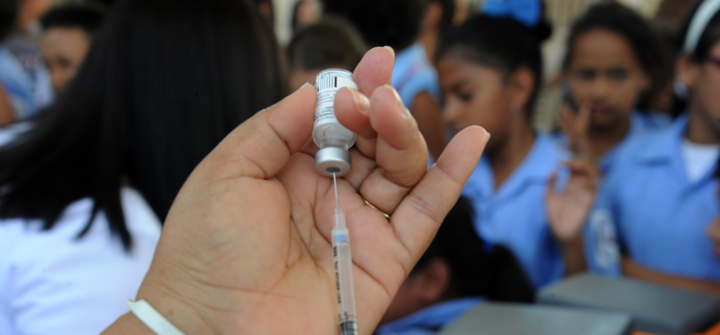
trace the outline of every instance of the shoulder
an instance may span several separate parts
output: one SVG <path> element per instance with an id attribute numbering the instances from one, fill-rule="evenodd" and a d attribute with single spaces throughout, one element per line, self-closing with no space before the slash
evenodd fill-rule
<path id="1" fill-rule="evenodd" d="M 439 88 L 437 82 L 437 73 L 426 57 L 424 48 L 421 44 L 416 43 L 397 54 L 395 65 L 392 77 L 392 86 L 397 90 L 407 107 L 411 108 L 416 95 L 420 92 L 427 91 L 437 102 L 439 95 Z"/>
<path id="2" fill-rule="evenodd" d="M 125 251 L 120 240 L 112 236 L 105 215 L 98 212 L 89 231 L 81 239 L 77 236 L 90 219 L 93 203 L 90 198 L 77 201 L 66 208 L 57 225 L 50 230 L 42 230 L 42 222 L 35 220 L 14 219 L 0 221 L 0 299 L 0 303 L 12 311 L 13 324 L 18 332 L 37 333 L 47 333 L 54 329 L 77 329 L 88 333 L 99 332 L 127 309 L 123 304 L 124 299 L 133 298 L 151 261 L 160 232 L 159 222 L 139 193 L 131 188 L 122 188 L 121 199 L 127 224 L 133 238 L 133 249 L 129 252 Z"/>
<path id="3" fill-rule="evenodd" d="M 656 128 L 652 131 L 648 131 L 641 133 L 629 138 L 626 142 L 619 146 L 617 152 L 618 158 L 613 161 L 621 165 L 633 164 L 639 158 L 664 155 L 671 149 L 673 145 L 679 143 L 680 139 L 679 135 L 687 123 L 687 119 L 682 116 L 666 125 Z"/>
<path id="4" fill-rule="evenodd" d="M 663 113 L 655 112 L 642 112 L 636 111 L 633 115 L 633 122 L 639 122 L 641 126 L 645 129 L 649 130 L 656 129 L 660 129 L 668 126 L 672 124 L 673 122 L 672 118 L 668 115 Z"/>
<path id="5" fill-rule="evenodd" d="M 653 131 L 640 134 L 629 139 L 617 148 L 608 168 L 608 174 L 605 176 L 603 184 L 607 184 L 609 188 L 616 187 L 627 188 L 627 184 L 636 181 L 638 176 L 643 175 L 649 167 L 656 166 L 657 163 L 667 162 L 676 156 L 673 151 L 679 148 L 682 131 L 686 124 L 687 120 L 683 117 L 676 119 L 671 125 Z"/>
<path id="6" fill-rule="evenodd" d="M 44 230 L 42 220 L 14 219 L 6 219 L 0 220 L 0 241 L 9 241 L 13 243 L 0 243 L 4 245 L 14 245 L 16 249 L 23 249 L 25 257 L 35 257 L 48 253 L 44 257 L 51 258 L 57 256 L 57 252 L 47 252 L 56 248 L 85 249 L 104 249 L 109 252 L 123 254 L 124 250 L 120 241 L 112 236 L 106 216 L 101 212 L 94 216 L 90 230 L 82 238 L 78 238 L 79 234 L 86 226 L 92 216 L 93 202 L 89 197 L 72 203 L 65 208 L 58 221 L 51 230 Z M 121 201 L 127 227 L 134 239 L 157 240 L 160 234 L 161 225 L 151 208 L 137 190 L 124 186 L 121 190 Z"/>

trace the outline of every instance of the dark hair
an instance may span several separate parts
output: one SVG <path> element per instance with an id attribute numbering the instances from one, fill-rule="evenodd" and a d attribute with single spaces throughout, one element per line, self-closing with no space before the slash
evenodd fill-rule
<path id="1" fill-rule="evenodd" d="M 357 65 L 367 50 L 365 45 L 354 27 L 342 18 L 334 17 L 327 17 L 314 24 L 302 28 L 292 39 L 286 50 L 291 69 L 322 69 L 333 66 L 337 66 L 352 71 Z"/>
<path id="2" fill-rule="evenodd" d="M 642 111 L 647 111 L 653 97 L 667 86 L 672 77 L 665 50 L 659 36 L 647 22 L 635 11 L 618 3 L 611 2 L 595 5 L 573 23 L 570 34 L 567 40 L 567 50 L 564 65 L 566 69 L 570 64 L 574 48 L 578 38 L 587 33 L 598 29 L 610 31 L 623 37 L 632 48 L 643 70 L 648 76 L 651 82 L 651 87 L 639 97 L 637 107 Z"/>
<path id="3" fill-rule="evenodd" d="M 94 201 L 93 216 L 102 211 L 106 214 L 112 232 L 120 237 L 126 249 L 131 246 L 131 238 L 126 227 L 120 201 L 120 189 L 126 182 L 140 191 L 162 222 L 176 194 L 195 166 L 235 127 L 261 109 L 282 99 L 285 82 L 278 69 L 278 47 L 272 34 L 247 2 L 232 0 L 201 1 L 191 0 L 130 0 L 119 2 L 98 34 L 78 74 L 53 105 L 36 117 L 33 130 L 0 150 L 0 191 L 0 217 L 38 218 L 44 220 L 44 229 L 51 229 L 67 205 L 81 198 L 90 198 Z M 91 219 L 80 237 L 90 229 Z"/>
<path id="4" fill-rule="evenodd" d="M 500 245 L 488 246 L 478 235 L 474 227 L 472 219 L 473 209 L 467 198 L 461 197 L 445 218 L 436 236 L 411 272 L 416 272 L 424 268 L 431 259 L 439 258 L 448 263 L 451 269 L 450 289 L 459 297 L 472 296 L 482 296 L 492 300 L 504 301 L 529 302 L 534 299 L 534 289 L 512 252 Z"/>
<path id="5" fill-rule="evenodd" d="M 550 24 L 542 18 L 534 29 L 530 29 L 512 18 L 499 18 L 482 15 L 477 15 L 470 18 L 461 26 L 450 31 L 441 41 L 437 50 L 436 59 L 451 55 L 498 70 L 508 78 L 521 67 L 526 67 L 534 73 L 535 85 L 533 92 L 526 106 L 528 121 L 532 118 L 534 111 L 534 105 L 538 95 L 543 76 L 540 43 L 549 37 L 552 31 Z"/>
<path id="6" fill-rule="evenodd" d="M 4 0 L 0 2 L 0 41 L 1 43 L 14 28 L 19 11 L 19 0 Z"/>
<path id="7" fill-rule="evenodd" d="M 62 6 L 54 7 L 41 19 L 41 24 L 44 30 L 58 27 L 63 28 L 81 28 L 88 36 L 92 37 L 103 22 L 105 15 L 104 9 L 96 5 L 86 4 L 70 4 Z"/>
<path id="8" fill-rule="evenodd" d="M 357 28 L 367 45 L 371 47 L 380 46 L 391 46 L 397 53 L 414 43 L 419 34 L 427 0 L 369 0 L 359 1 L 337 0 L 324 0 L 324 10 L 328 14 L 344 17 Z"/>
<path id="9" fill-rule="evenodd" d="M 265 22 L 264 23 L 272 30 L 274 29 L 275 19 L 274 17 L 275 13 L 273 2 L 272 0 L 251 0 L 250 2 L 255 5 L 255 10 L 257 10 Z"/>
<path id="10" fill-rule="evenodd" d="M 714 44 L 720 41 L 720 11 L 715 13 L 702 32 L 695 48 L 690 55 L 691 60 L 698 64 L 705 62 L 708 58 Z M 676 41 L 675 45 L 676 51 L 676 59 L 684 54 L 684 46 L 689 28 L 691 22 L 703 1 L 699 0 L 690 7 L 676 35 Z M 686 97 L 681 97 L 674 93 L 671 114 L 676 116 L 684 112 L 687 107 L 687 102 Z"/>
<path id="11" fill-rule="evenodd" d="M 456 8 L 456 4 L 455 0 L 430 0 L 427 2 L 438 2 L 442 9 L 442 15 L 440 21 L 440 30 L 441 34 L 442 34 L 452 27 L 453 20 L 455 13 Z"/>

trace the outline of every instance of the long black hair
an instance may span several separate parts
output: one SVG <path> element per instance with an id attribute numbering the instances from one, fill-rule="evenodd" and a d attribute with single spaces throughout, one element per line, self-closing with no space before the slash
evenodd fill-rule
<path id="1" fill-rule="evenodd" d="M 278 62 L 278 47 L 274 37 L 252 6 L 245 1 L 229 0 L 202 1 L 192 0 L 126 0 L 116 5 L 106 23 L 99 31 L 84 63 L 77 75 L 53 105 L 40 113 L 31 131 L 0 150 L 0 217 L 38 218 L 44 220 L 44 229 L 51 229 L 67 205 L 79 199 L 89 197 L 94 201 L 93 218 L 100 210 L 106 214 L 112 232 L 120 237 L 126 249 L 131 246 L 131 238 L 125 224 L 120 201 L 120 188 L 127 183 L 140 191 L 161 221 L 165 218 L 175 196 L 194 167 L 235 127 L 261 109 L 281 99 L 285 92 L 285 84 Z M 90 228 L 92 217 L 81 235 Z"/>
<path id="2" fill-rule="evenodd" d="M 697 64 L 703 63 L 709 58 L 711 50 L 715 43 L 720 41 L 720 12 L 716 12 L 703 30 L 695 47 L 689 55 L 691 60 Z M 676 54 L 676 59 L 685 54 L 684 47 L 690 25 L 698 10 L 703 1 L 699 0 L 690 7 L 677 33 L 675 42 Z M 687 107 L 687 96 L 681 96 L 676 93 L 673 97 L 673 102 L 671 111 L 674 116 L 681 114 Z"/>
<path id="3" fill-rule="evenodd" d="M 617 34 L 625 39 L 631 47 L 641 67 L 651 81 L 651 87 L 640 95 L 636 106 L 640 111 L 647 112 L 652 99 L 667 86 L 672 76 L 668 66 L 669 60 L 659 35 L 640 15 L 630 8 L 615 2 L 611 2 L 595 5 L 573 23 L 570 34 L 567 40 L 567 50 L 563 65 L 566 70 L 569 66 L 578 38 L 589 32 L 600 29 L 609 31 Z"/>
<path id="4" fill-rule="evenodd" d="M 521 266 L 511 251 L 505 247 L 500 245 L 491 246 L 485 243 L 477 233 L 474 227 L 472 218 L 473 212 L 472 207 L 467 198 L 461 197 L 445 218 L 434 239 L 428 248 L 410 273 L 414 273 L 424 268 L 432 259 L 439 258 L 448 263 L 451 270 L 449 290 L 457 297 L 482 296 L 490 300 L 520 302 L 530 302 L 534 300 L 534 289 Z"/>
<path id="5" fill-rule="evenodd" d="M 534 113 L 534 105 L 538 95 L 543 76 L 540 43 L 549 37 L 552 31 L 550 24 L 542 17 L 536 26 L 531 29 L 511 18 L 498 18 L 480 14 L 470 18 L 461 26 L 451 31 L 441 40 L 436 53 L 436 60 L 449 55 L 457 56 L 467 61 L 489 67 L 501 72 L 507 78 L 520 68 L 525 67 L 529 68 L 534 75 L 535 85 L 532 95 L 525 107 L 529 122 Z"/>
<path id="6" fill-rule="evenodd" d="M 19 10 L 19 4 L 20 0 L 4 0 L 0 2 L 0 41 L 1 43 L 13 29 L 15 25 Z"/>
<path id="7" fill-rule="evenodd" d="M 343 17 L 355 26 L 369 47 L 382 46 L 391 46 L 396 52 L 400 52 L 414 43 L 420 32 L 422 20 L 424 16 L 427 0 L 367 0 L 359 1 L 337 0 L 321 0 L 326 14 Z"/>

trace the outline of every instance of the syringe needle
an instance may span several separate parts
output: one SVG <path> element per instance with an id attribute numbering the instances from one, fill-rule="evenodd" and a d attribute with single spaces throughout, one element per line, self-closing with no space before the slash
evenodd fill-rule
<path id="1" fill-rule="evenodd" d="M 333 172 L 333 179 L 335 195 L 336 203 L 336 209 L 339 209 L 338 193 L 337 188 L 336 176 L 336 172 Z"/>
<path id="2" fill-rule="evenodd" d="M 337 187 L 336 173 L 333 171 L 333 180 L 335 192 L 336 206 L 335 212 L 333 216 L 332 243 L 337 283 L 338 307 L 341 335 L 358 335 L 356 312 L 352 267 L 353 266 L 351 252 L 349 233 L 345 221 L 345 217 L 339 207 Z"/>

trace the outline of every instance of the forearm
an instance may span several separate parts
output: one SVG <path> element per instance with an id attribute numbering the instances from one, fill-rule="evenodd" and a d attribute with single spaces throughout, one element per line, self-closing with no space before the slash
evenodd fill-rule
<path id="1" fill-rule="evenodd" d="M 640 265 L 634 262 L 629 257 L 623 257 L 622 264 L 622 270 L 624 275 L 629 277 L 682 288 L 709 293 L 717 295 L 720 295 L 720 283 L 711 281 L 701 280 L 694 279 L 661 273 Z"/>

